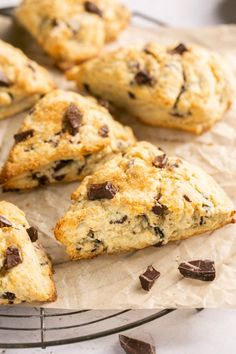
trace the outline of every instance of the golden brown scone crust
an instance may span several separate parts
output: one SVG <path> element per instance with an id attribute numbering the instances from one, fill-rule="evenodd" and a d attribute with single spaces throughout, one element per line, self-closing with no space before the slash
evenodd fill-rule
<path id="1" fill-rule="evenodd" d="M 61 1 L 55 0 L 24 0 L 17 10 L 16 15 L 21 24 L 34 36 L 47 53 L 51 55 L 62 69 L 69 67 L 74 63 L 78 63 L 95 56 L 100 52 L 105 43 L 116 38 L 123 29 L 128 25 L 130 17 L 130 11 L 116 0 L 93 0 L 89 1 L 81 0 L 65 0 Z"/>
<path id="2" fill-rule="evenodd" d="M 5 42 L 0 40 L 0 119 L 2 119 L 20 112 L 34 105 L 40 97 L 41 95 L 45 94 L 55 88 L 55 84 L 47 71 L 35 62 L 26 57 L 22 51 Z"/>
<path id="3" fill-rule="evenodd" d="M 1 177 L 1 181 L 4 190 L 24 189 L 33 188 L 44 184 L 60 182 L 69 182 L 81 179 L 99 166 L 99 162 L 111 154 L 126 150 L 130 145 L 134 144 L 135 139 L 131 129 L 123 126 L 114 120 L 106 108 L 97 103 L 95 99 L 82 96 L 74 92 L 60 90 L 56 90 L 43 97 L 26 117 L 20 130 L 20 134 L 26 131 L 26 138 L 19 142 L 16 141 L 2 170 Z M 73 115 L 73 109 L 78 110 L 81 120 L 81 124 L 75 134 L 71 132 L 66 115 L 72 104 L 72 117 Z"/>
<path id="4" fill-rule="evenodd" d="M 5 218 L 12 223 L 12 227 L 6 227 L 0 223 L 0 263 L 1 267 L 0 282 L 0 304 L 5 304 L 12 303 L 16 304 L 22 302 L 39 302 L 54 301 L 56 298 L 56 291 L 52 276 L 52 266 L 50 261 L 44 250 L 39 245 L 37 242 L 32 242 L 26 230 L 29 226 L 24 214 L 21 210 L 14 205 L 4 201 L 0 201 L 0 216 Z M 17 248 L 22 261 L 7 270 L 5 265 L 7 249 L 12 248 L 12 247 Z"/>
<path id="5" fill-rule="evenodd" d="M 177 157 L 166 157 L 163 151 L 148 142 L 139 142 L 128 150 L 125 155 L 119 154 L 92 175 L 86 177 L 72 196 L 72 204 L 66 214 L 58 222 L 55 229 L 55 236 L 61 243 L 65 245 L 69 256 L 73 260 L 93 257 L 105 253 L 110 254 L 141 249 L 153 245 L 163 245 L 171 241 L 180 240 L 215 229 L 232 222 L 235 211 L 232 203 L 221 188 L 212 178 L 199 168 Z M 108 182 L 113 185 L 113 193 L 111 199 L 104 198 L 96 199 L 91 191 L 95 184 L 99 185 Z M 106 197 L 111 196 L 106 190 Z"/>
<path id="6" fill-rule="evenodd" d="M 222 118 L 223 114 L 230 108 L 233 98 L 233 93 L 232 70 L 226 61 L 218 54 L 195 45 L 174 45 L 166 47 L 151 43 L 142 48 L 126 48 L 107 53 L 80 66 L 74 68 L 68 73 L 68 77 L 75 80 L 82 91 L 85 85 L 89 86 L 91 94 L 109 100 L 119 107 L 124 109 L 144 122 L 150 125 L 184 130 L 196 134 L 200 134 L 211 127 L 215 122 Z"/>

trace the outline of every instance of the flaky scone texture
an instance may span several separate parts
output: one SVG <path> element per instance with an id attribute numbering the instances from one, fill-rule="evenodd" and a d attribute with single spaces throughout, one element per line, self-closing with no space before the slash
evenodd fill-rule
<path id="1" fill-rule="evenodd" d="M 119 154 L 91 176 L 86 177 L 72 196 L 72 204 L 64 216 L 58 222 L 55 229 L 55 236 L 66 248 L 68 254 L 72 260 L 91 258 L 104 253 L 110 254 L 141 249 L 153 245 L 160 246 L 172 241 L 185 239 L 191 236 L 219 228 L 226 224 L 233 222 L 235 211 L 232 203 L 221 188 L 212 178 L 199 168 L 177 157 L 167 157 L 162 150 L 147 142 L 139 142 L 128 150 L 125 155 Z"/>
<path id="2" fill-rule="evenodd" d="M 32 188 L 49 183 L 64 182 L 69 182 L 81 179 L 99 166 L 99 163 L 111 154 L 126 150 L 129 146 L 135 143 L 135 139 L 131 129 L 123 126 L 114 120 L 106 108 L 99 104 L 95 99 L 84 97 L 74 92 L 59 90 L 55 90 L 42 98 L 26 117 L 20 130 L 15 136 L 15 143 L 3 168 L 0 179 L 4 190 L 25 189 Z"/>
<path id="3" fill-rule="evenodd" d="M 0 40 L 0 119 L 2 119 L 20 112 L 34 105 L 41 96 L 55 89 L 55 84 L 47 71 L 35 62 L 26 57 L 22 51 L 5 42 Z"/>
<path id="4" fill-rule="evenodd" d="M 1 200 L 0 205 L 0 264 L 1 268 L 0 279 L 0 304 L 15 304 L 23 302 L 54 301 L 56 298 L 56 291 L 54 283 L 52 279 L 52 267 L 49 259 L 45 252 L 36 241 L 32 242 L 26 230 L 30 227 L 23 212 L 13 204 Z"/>
<path id="5" fill-rule="evenodd" d="M 89 88 L 90 93 L 104 98 L 124 109 L 144 122 L 150 125 L 184 130 L 196 134 L 200 134 L 211 127 L 215 122 L 221 119 L 224 114 L 230 107 L 233 99 L 235 84 L 231 67 L 220 55 L 196 45 L 186 45 L 182 44 L 165 47 L 152 42 L 143 48 L 123 48 L 103 55 L 68 72 L 68 78 L 76 80 L 79 89 Z"/>
<path id="6" fill-rule="evenodd" d="M 116 38 L 119 34 L 128 24 L 130 17 L 130 11 L 116 0 L 93 0 L 89 1 L 81 0 L 65 0 L 61 1 L 55 0 L 24 0 L 16 11 L 17 18 L 20 22 L 37 40 L 47 53 L 53 57 L 62 69 L 71 66 L 71 64 L 80 62 L 95 56 L 99 53 L 105 43 Z"/>

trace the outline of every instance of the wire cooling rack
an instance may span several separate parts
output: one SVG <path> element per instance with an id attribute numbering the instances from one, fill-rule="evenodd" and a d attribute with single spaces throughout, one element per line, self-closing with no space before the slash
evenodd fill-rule
<path id="1" fill-rule="evenodd" d="M 157 319 L 174 311 L 174 309 L 154 310 L 134 310 L 112 311 L 97 311 L 93 310 L 75 311 L 58 310 L 38 308 L 30 308 L 6 306 L 0 309 L 0 348 L 30 348 L 37 347 L 46 348 L 47 346 L 60 345 L 90 340 L 114 334 L 143 325 Z M 133 12 L 133 18 L 160 26 L 166 26 L 166 24 L 156 19 L 139 12 Z M 13 8 L 8 8 L 0 11 L 0 15 L 11 16 Z"/>

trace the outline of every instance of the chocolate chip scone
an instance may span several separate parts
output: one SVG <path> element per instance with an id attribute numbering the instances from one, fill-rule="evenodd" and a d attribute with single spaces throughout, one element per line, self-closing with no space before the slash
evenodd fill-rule
<path id="1" fill-rule="evenodd" d="M 21 24 L 32 34 L 47 53 L 52 56 L 61 68 L 65 69 L 76 63 L 80 62 L 95 56 L 100 52 L 105 43 L 116 38 L 119 34 L 128 24 L 130 17 L 130 11 L 116 0 L 93 0 L 89 1 L 81 0 L 65 0 L 61 1 L 55 0 L 24 0 L 17 10 L 16 15 Z"/>
<path id="2" fill-rule="evenodd" d="M 153 43 L 147 45 L 143 48 L 130 48 L 120 49 L 102 56 L 71 70 L 68 74 L 69 79 L 75 79 L 80 89 L 89 89 L 90 94 L 96 95 L 108 100 L 132 114 L 147 124 L 168 128 L 179 129 L 199 134 L 208 129 L 221 118 L 231 105 L 233 98 L 233 84 L 232 79 L 233 75 L 230 67 L 220 55 L 195 45 L 188 45 L 187 47 L 183 44 L 165 47 Z"/>
<path id="3" fill-rule="evenodd" d="M 114 120 L 106 108 L 98 104 L 96 100 L 84 97 L 74 92 L 55 90 L 42 98 L 29 113 L 26 117 L 19 132 L 14 135 L 15 143 L 3 168 L 0 179 L 4 190 L 27 189 L 50 183 L 63 182 L 69 182 L 81 179 L 99 166 L 99 162 L 104 161 L 105 158 L 111 154 L 123 151 L 129 146 L 135 143 L 135 139 L 131 129 L 123 126 Z"/>
<path id="4" fill-rule="evenodd" d="M 199 168 L 177 157 L 168 157 L 162 150 L 147 142 L 140 142 L 128 149 L 126 154 L 119 154 L 92 175 L 85 178 L 72 196 L 72 204 L 66 214 L 57 224 L 55 230 L 55 236 L 61 243 L 65 245 L 69 256 L 72 260 L 90 258 L 105 253 L 111 254 L 126 251 L 138 250 L 150 246 L 160 246 L 172 241 L 185 239 L 189 237 L 219 228 L 226 224 L 233 222 L 235 211 L 232 203 L 221 188 L 212 178 Z"/>
<path id="5" fill-rule="evenodd" d="M 54 301 L 56 298 L 56 291 L 52 276 L 52 266 L 50 261 L 44 250 L 40 247 L 37 241 L 37 231 L 34 227 L 30 227 L 23 212 L 13 204 L 1 200 L 0 205 L 0 265 L 1 269 L 0 276 L 0 304 L 16 304 L 22 302 Z"/>
<path id="6" fill-rule="evenodd" d="M 55 84 L 47 71 L 36 63 L 24 55 L 22 51 L 14 47 L 7 43 L 0 40 L 0 119 L 2 119 L 20 112 L 34 105 L 40 97 L 55 88 Z"/>

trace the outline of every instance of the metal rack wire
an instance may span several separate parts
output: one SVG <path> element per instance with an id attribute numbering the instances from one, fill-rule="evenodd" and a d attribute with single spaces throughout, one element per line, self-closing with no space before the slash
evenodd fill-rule
<path id="1" fill-rule="evenodd" d="M 157 319 L 174 311 L 174 309 L 154 310 L 143 310 L 103 311 L 88 310 L 78 311 L 74 311 L 56 310 L 39 308 L 7 307 L 0 308 L 0 348 L 30 348 L 37 347 L 46 348 L 47 346 L 60 345 L 90 340 L 110 335 L 140 326 Z M 146 22 L 161 26 L 166 26 L 166 24 L 154 18 L 138 12 L 133 12 L 133 17 Z M 8 8 L 0 11 L 0 15 L 11 16 L 13 8 Z M 25 340 L 27 332 L 28 341 Z"/>

